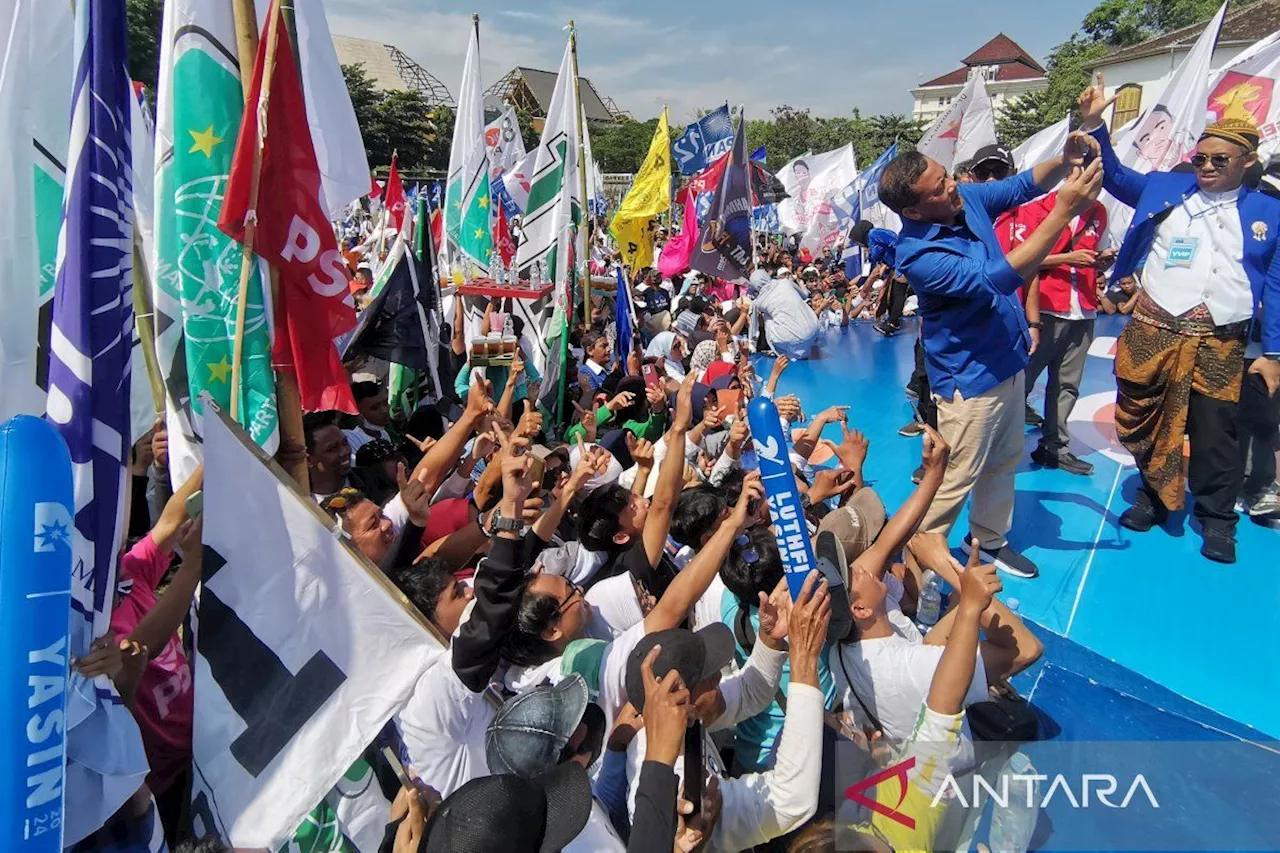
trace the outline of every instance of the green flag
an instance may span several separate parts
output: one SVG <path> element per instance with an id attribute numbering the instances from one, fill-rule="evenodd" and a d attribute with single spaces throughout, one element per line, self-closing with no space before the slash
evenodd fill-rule
<path id="1" fill-rule="evenodd" d="M 230 409 L 233 353 L 242 258 L 241 246 L 216 228 L 244 108 L 244 96 L 236 61 L 236 39 L 231 3 L 202 0 L 166 0 L 157 111 L 155 205 L 156 239 L 156 323 L 158 356 L 168 395 L 171 455 L 190 456 L 170 464 L 180 478 L 199 455 L 198 443 L 203 409 L 199 396 L 205 391 L 222 407 Z M 240 420 L 257 444 L 272 452 L 279 437 L 269 324 L 261 265 L 256 262 L 248 283 L 241 369 Z M 175 437 L 175 414 L 182 434 Z"/>

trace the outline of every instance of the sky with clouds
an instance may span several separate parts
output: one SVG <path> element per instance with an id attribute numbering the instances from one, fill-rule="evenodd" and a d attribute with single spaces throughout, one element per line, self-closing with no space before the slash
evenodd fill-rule
<path id="1" fill-rule="evenodd" d="M 650 118 L 668 104 L 674 123 L 683 123 L 703 109 L 728 101 L 745 104 L 749 118 L 781 104 L 810 108 L 818 115 L 848 115 L 856 105 L 865 114 L 911 110 L 911 86 L 956 69 L 963 58 L 1002 30 L 1043 63 L 1048 52 L 1072 33 L 1097 0 L 1010 2 L 1006 0 L 809 0 L 803 3 L 750 0 L 646 0 L 642 2 L 521 0 L 325 0 L 332 32 L 394 44 L 457 93 L 472 11 L 481 14 L 482 81 L 486 88 L 517 64 L 555 71 L 563 54 L 566 22 L 573 17 L 578 27 L 580 71 L 603 93 L 640 119 Z"/>

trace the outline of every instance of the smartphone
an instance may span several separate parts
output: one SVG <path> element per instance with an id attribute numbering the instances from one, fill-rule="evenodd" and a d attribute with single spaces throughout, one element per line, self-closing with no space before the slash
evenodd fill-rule
<path id="1" fill-rule="evenodd" d="M 537 484 L 542 484 L 545 471 L 545 459 L 552 454 L 551 450 L 543 445 L 539 444 L 535 444 L 530 447 L 529 452 L 532 457 L 531 472 L 531 482 Z"/>
<path id="2" fill-rule="evenodd" d="M 722 389 L 717 392 L 717 404 L 726 415 L 731 415 L 735 416 L 738 415 L 741 398 L 741 389 Z"/>
<path id="3" fill-rule="evenodd" d="M 381 751 L 382 756 L 392 770 L 403 787 L 412 789 L 416 787 L 409 778 L 403 766 L 395 752 L 390 746 L 384 746 Z"/>
<path id="4" fill-rule="evenodd" d="M 685 734 L 684 763 L 684 799 L 692 804 L 692 813 L 686 817 L 699 815 L 700 811 L 706 770 L 705 766 L 703 725 L 699 722 L 687 727 Z"/>
<path id="5" fill-rule="evenodd" d="M 189 518 L 194 519 L 198 518 L 202 514 L 203 508 L 203 494 L 202 490 L 198 490 L 190 495 L 186 500 L 185 504 L 186 512 Z"/>
<path id="6" fill-rule="evenodd" d="M 652 388 L 663 389 L 663 381 L 656 364 L 643 364 L 641 367 L 642 377 L 647 388 Z"/>

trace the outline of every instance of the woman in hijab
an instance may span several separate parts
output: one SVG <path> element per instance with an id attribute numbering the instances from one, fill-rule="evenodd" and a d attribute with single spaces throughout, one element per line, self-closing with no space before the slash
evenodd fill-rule
<path id="1" fill-rule="evenodd" d="M 690 361 L 689 370 L 701 383 L 703 374 L 709 366 L 718 360 L 719 356 L 716 341 L 713 339 L 700 342 L 694 350 Z"/>
<path id="2" fill-rule="evenodd" d="M 684 341 L 674 331 L 664 331 L 654 336 L 645 351 L 645 357 L 661 359 L 667 376 L 678 381 L 682 381 L 686 373 L 682 363 L 685 356 L 685 350 Z"/>

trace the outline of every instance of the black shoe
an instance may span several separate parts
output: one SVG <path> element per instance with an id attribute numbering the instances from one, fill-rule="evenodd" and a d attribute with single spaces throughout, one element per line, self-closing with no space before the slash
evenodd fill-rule
<path id="1" fill-rule="evenodd" d="M 923 464 L 912 472 L 911 477 L 913 484 L 919 485 L 922 481 L 925 473 L 925 469 Z"/>
<path id="2" fill-rule="evenodd" d="M 900 327 L 886 321 L 874 323 L 873 328 L 885 337 L 891 337 L 900 331 Z"/>
<path id="3" fill-rule="evenodd" d="M 1017 577 L 1030 579 L 1038 577 L 1039 573 L 1038 568 L 1034 563 L 1006 543 L 996 549 L 981 548 L 981 557 L 995 565 L 997 569 Z M 962 544 L 962 549 L 967 556 L 971 553 L 970 538 Z"/>
<path id="4" fill-rule="evenodd" d="M 1167 517 L 1167 511 L 1162 506 L 1157 508 L 1145 494 L 1140 493 L 1137 502 L 1123 513 L 1119 520 L 1121 525 L 1126 528 L 1138 532 L 1146 532 L 1156 525 L 1164 522 Z"/>
<path id="5" fill-rule="evenodd" d="M 924 431 L 923 425 L 918 422 L 913 420 L 898 430 L 898 434 L 903 437 L 912 438 L 920 436 Z"/>
<path id="6" fill-rule="evenodd" d="M 1029 405 L 1027 405 L 1025 411 L 1025 424 L 1034 427 L 1040 427 L 1043 423 L 1043 417 L 1038 413 Z"/>
<path id="7" fill-rule="evenodd" d="M 1233 529 L 1228 527 L 1205 527 L 1203 530 L 1204 542 L 1201 548 L 1201 555 L 1218 563 L 1231 564 L 1236 563 L 1236 543 Z"/>
<path id="8" fill-rule="evenodd" d="M 1057 468 L 1072 474 L 1087 476 L 1092 474 L 1094 470 L 1093 465 L 1080 459 L 1068 451 L 1064 452 L 1060 455 L 1054 455 L 1042 446 L 1038 446 L 1029 456 L 1033 462 L 1046 468 Z"/>

